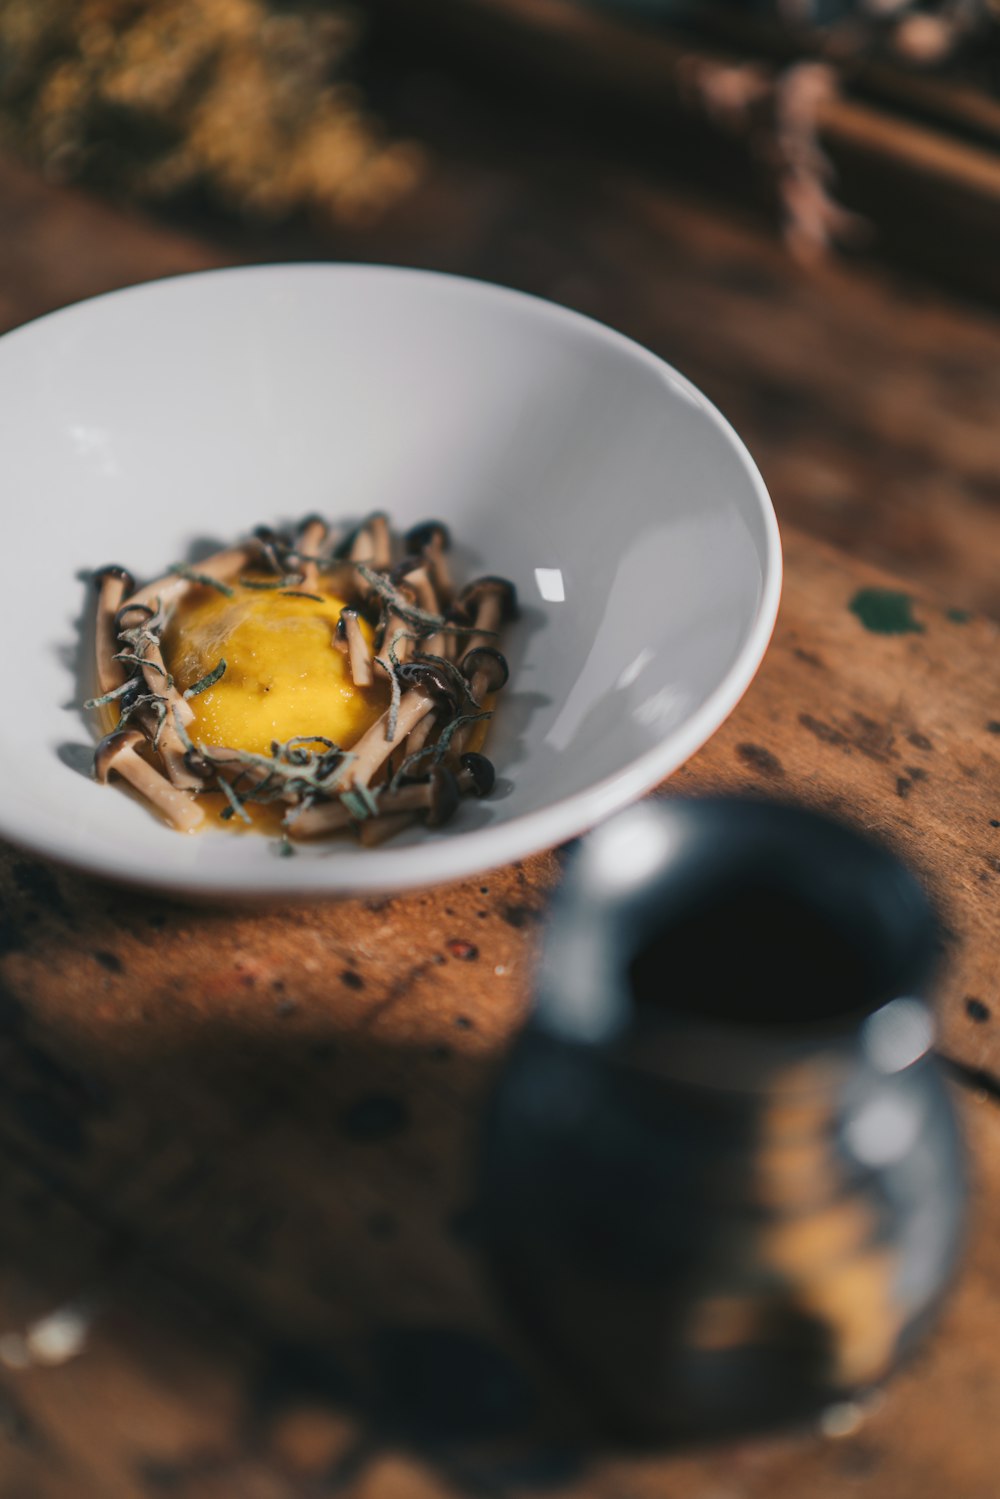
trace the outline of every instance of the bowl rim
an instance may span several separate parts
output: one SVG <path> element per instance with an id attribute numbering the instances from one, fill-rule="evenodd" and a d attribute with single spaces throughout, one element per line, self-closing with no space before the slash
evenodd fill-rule
<path id="1" fill-rule="evenodd" d="M 348 859 L 275 860 L 271 867 L 236 861 L 224 874 L 191 866 L 151 872 L 136 853 L 93 846 L 84 852 L 71 849 L 46 833 L 38 833 L 0 799 L 0 837 L 79 872 L 93 873 L 116 883 L 205 900 L 323 898 L 392 893 L 445 884 L 479 875 L 571 841 L 653 790 L 701 748 L 735 709 L 758 671 L 773 633 L 781 596 L 783 565 L 779 526 L 766 485 L 744 442 L 713 402 L 667 360 L 607 324 L 542 297 L 479 278 L 408 266 L 344 261 L 302 261 L 220 267 L 160 277 L 88 297 L 36 317 L 0 336 L 0 349 L 55 320 L 69 320 L 100 304 L 138 299 L 160 289 L 218 280 L 368 277 L 444 284 L 457 294 L 503 303 L 599 340 L 654 369 L 702 410 L 736 455 L 749 480 L 764 533 L 762 589 L 753 621 L 732 665 L 704 702 L 665 738 L 620 769 L 577 792 L 512 819 L 428 843 L 359 851 Z"/>

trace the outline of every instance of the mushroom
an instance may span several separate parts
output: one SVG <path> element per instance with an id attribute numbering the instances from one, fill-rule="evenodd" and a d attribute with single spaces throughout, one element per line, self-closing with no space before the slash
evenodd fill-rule
<path id="1" fill-rule="evenodd" d="M 513 584 L 502 578 L 487 576 L 474 581 L 464 589 L 458 601 L 472 617 L 473 631 L 467 642 L 466 652 L 488 643 L 499 631 L 501 625 L 509 622 L 517 616 L 516 592 Z"/>
<path id="2" fill-rule="evenodd" d="M 426 779 L 401 786 L 398 790 L 384 792 L 378 801 L 379 815 L 421 811 L 426 812 L 426 821 L 429 826 L 440 826 L 453 816 L 459 805 L 459 788 L 455 777 L 444 765 L 435 767 Z"/>
<path id="3" fill-rule="evenodd" d="M 359 783 L 365 785 L 397 746 L 405 740 L 420 721 L 442 699 L 454 707 L 455 699 L 453 689 L 446 677 L 433 663 L 418 661 L 406 663 L 406 680 L 415 684 L 401 695 L 396 714 L 393 737 L 388 737 L 392 710 L 388 708 L 352 748 L 354 759 L 346 773 L 344 789 Z"/>
<path id="4" fill-rule="evenodd" d="M 127 674 L 124 664 L 114 659 L 119 650 L 116 623 L 118 612 L 124 600 L 135 588 L 134 580 L 127 570 L 117 565 L 109 565 L 95 572 L 93 578 L 97 591 L 95 619 L 95 641 L 97 696 L 103 696 L 124 682 Z"/>
<path id="5" fill-rule="evenodd" d="M 477 646 L 467 652 L 462 661 L 460 669 L 470 684 L 471 694 L 477 705 L 481 705 L 487 696 L 501 689 L 508 680 L 509 670 L 505 657 L 497 650 L 489 646 Z M 453 760 L 461 755 L 475 727 L 474 723 L 467 723 L 459 726 L 453 734 L 449 747 L 449 754 Z"/>
<path id="6" fill-rule="evenodd" d="M 444 612 L 445 623 L 451 629 L 441 629 L 430 636 L 424 643 L 422 649 L 424 654 L 436 655 L 446 660 L 452 660 L 457 656 L 461 656 L 466 647 L 467 636 L 457 633 L 456 630 L 471 629 L 472 619 L 462 607 L 453 603 Z"/>
<path id="7" fill-rule="evenodd" d="M 417 753 L 424 748 L 434 730 L 438 716 L 434 711 L 428 713 L 419 721 L 411 732 L 402 746 L 402 757 L 405 759 Z"/>
<path id="8" fill-rule="evenodd" d="M 226 548 L 193 565 L 192 570 L 204 577 L 223 583 L 236 576 L 256 558 L 258 549 L 247 544 Z M 169 573 L 154 580 L 129 596 L 120 609 L 120 613 L 134 606 L 150 606 L 157 602 L 160 609 L 167 609 L 186 589 L 197 585 L 181 573 Z"/>
<path id="9" fill-rule="evenodd" d="M 411 558 L 394 576 L 394 580 L 405 586 L 406 591 L 412 595 L 418 607 L 425 612 L 440 616 L 441 610 L 438 597 L 426 568 L 419 564 L 414 566 Z"/>
<path id="10" fill-rule="evenodd" d="M 137 753 L 137 747 L 145 741 L 142 731 L 136 728 L 113 731 L 99 743 L 95 756 L 95 776 L 99 782 L 106 783 L 112 770 L 121 776 L 162 814 L 161 815 L 178 831 L 192 831 L 204 821 L 204 811 L 189 793 L 173 785 Z"/>
<path id="11" fill-rule="evenodd" d="M 302 522 L 295 548 L 294 556 L 299 563 L 303 589 L 315 590 L 319 581 L 319 565 L 315 559 L 328 535 L 328 528 L 323 518 L 317 515 L 311 515 Z"/>
<path id="12" fill-rule="evenodd" d="M 479 798 L 489 795 L 495 784 L 495 772 L 492 762 L 484 755 L 474 752 L 467 752 L 460 757 L 460 770 L 456 781 L 460 794 L 471 794 Z"/>
<path id="13" fill-rule="evenodd" d="M 385 571 L 391 566 L 391 536 L 386 515 L 382 512 L 375 512 L 357 529 L 350 548 L 349 557 L 352 562 L 362 562 L 377 571 Z"/>
<path id="14" fill-rule="evenodd" d="M 358 841 L 366 848 L 376 846 L 395 836 L 409 827 L 417 820 L 415 813 L 401 812 L 367 819 L 358 826 Z"/>
<path id="15" fill-rule="evenodd" d="M 415 526 L 404 535 L 404 544 L 408 552 L 420 556 L 424 559 L 436 593 L 444 604 L 450 603 L 453 593 L 452 581 L 445 554 L 450 550 L 451 540 L 448 528 L 439 521 L 431 520 Z"/>
<path id="16" fill-rule="evenodd" d="M 398 818 L 400 827 L 410 822 L 414 814 L 424 812 L 428 826 L 438 826 L 451 819 L 459 804 L 459 788 L 454 776 L 445 766 L 437 766 L 426 779 L 403 786 L 395 791 L 384 790 L 378 798 L 376 815 L 360 822 L 362 841 L 370 841 L 366 834 L 369 827 L 380 827 L 383 836 L 391 836 Z M 315 804 L 288 822 L 288 834 L 293 839 L 309 839 L 345 828 L 355 819 L 341 801 Z M 375 841 L 383 841 L 379 835 Z"/>
<path id="17" fill-rule="evenodd" d="M 488 646 L 477 646 L 466 652 L 462 660 L 461 671 L 469 682 L 471 693 L 477 704 L 481 704 L 485 697 L 500 690 L 509 679 L 509 668 L 505 657 L 495 648 Z"/>
<path id="18" fill-rule="evenodd" d="M 370 687 L 373 681 L 372 654 L 362 631 L 357 610 L 345 606 L 341 611 L 335 633 L 334 642 L 336 647 L 348 655 L 352 679 L 357 687 Z"/>

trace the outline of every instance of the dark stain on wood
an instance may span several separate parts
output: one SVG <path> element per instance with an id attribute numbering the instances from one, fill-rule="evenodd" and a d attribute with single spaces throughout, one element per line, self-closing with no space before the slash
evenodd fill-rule
<path id="1" fill-rule="evenodd" d="M 850 601 L 849 608 L 860 620 L 865 629 L 873 633 L 884 635 L 893 635 L 909 633 L 922 633 L 925 627 L 913 617 L 913 598 L 907 593 L 879 587 L 866 587 L 857 591 Z"/>
<path id="2" fill-rule="evenodd" d="M 784 777 L 784 768 L 779 758 L 771 751 L 760 745 L 749 742 L 741 742 L 735 746 L 736 755 L 746 764 L 759 773 L 776 778 Z"/>
<path id="3" fill-rule="evenodd" d="M 365 986 L 365 979 L 359 974 L 350 969 L 346 969 L 340 973 L 341 982 L 348 988 L 355 990 L 362 990 Z"/>
<path id="4" fill-rule="evenodd" d="M 977 1023 L 984 1023 L 990 1019 L 990 1011 L 987 1005 L 973 995 L 965 998 L 965 1009 L 970 1019 Z"/>
<path id="5" fill-rule="evenodd" d="M 986 729 L 989 734 L 1000 735 L 1000 720 L 989 720 L 986 724 Z"/>
<path id="6" fill-rule="evenodd" d="M 73 914 L 63 896 L 53 872 L 45 865 L 32 861 L 23 860 L 13 863 L 12 874 L 15 884 L 20 892 L 50 912 L 57 915 L 69 924 L 73 925 Z"/>
<path id="7" fill-rule="evenodd" d="M 527 904 L 515 902 L 503 905 L 500 909 L 501 919 L 508 925 L 515 929 L 522 929 L 543 919 L 543 912 Z"/>
<path id="8" fill-rule="evenodd" d="M 341 1129 L 347 1137 L 358 1143 L 378 1143 L 398 1135 L 404 1131 L 409 1121 L 407 1111 L 400 1099 L 389 1095 L 373 1094 L 359 1099 L 347 1109 L 341 1118 Z"/>
<path id="9" fill-rule="evenodd" d="M 912 781 L 905 777 L 901 776 L 896 779 L 895 791 L 898 796 L 904 799 L 909 796 L 910 791 L 912 787 Z"/>
<path id="10" fill-rule="evenodd" d="M 817 670 L 826 670 L 826 663 L 816 654 L 800 647 L 793 647 L 793 653 L 797 659 Z"/>
<path id="11" fill-rule="evenodd" d="M 924 734 L 916 730 L 908 732 L 907 739 L 910 745 L 922 751 L 929 752 L 932 750 L 932 744 L 929 738 Z"/>
<path id="12" fill-rule="evenodd" d="M 798 722 L 809 732 L 822 742 L 835 747 L 850 749 L 849 740 L 841 731 L 808 713 L 799 713 Z"/>
<path id="13" fill-rule="evenodd" d="M 124 965 L 115 953 L 106 950 L 101 949 L 93 951 L 94 960 L 107 971 L 113 974 L 120 974 L 124 972 Z"/>

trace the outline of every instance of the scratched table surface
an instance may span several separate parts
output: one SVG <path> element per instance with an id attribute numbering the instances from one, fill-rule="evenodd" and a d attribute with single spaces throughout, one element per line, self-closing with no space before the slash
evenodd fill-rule
<path id="1" fill-rule="evenodd" d="M 555 297 L 634 333 L 692 375 L 734 420 L 760 461 L 785 528 L 786 588 L 775 639 L 757 679 L 731 720 L 661 794 L 749 789 L 828 809 L 886 838 L 924 876 L 943 909 L 947 953 L 939 993 L 941 1035 L 973 1155 L 973 1223 L 961 1278 L 936 1334 L 860 1423 L 705 1452 L 640 1457 L 596 1452 L 557 1412 L 489 1295 L 476 1255 L 475 1140 L 487 1090 L 529 1006 L 532 969 L 560 859 L 550 854 L 463 884 L 397 899 L 268 910 L 199 910 L 98 884 L 9 848 L 0 853 L 0 1499 L 303 1499 L 335 1493 L 372 1499 L 551 1494 L 586 1499 L 996 1499 L 1000 1469 L 1000 1261 L 1000 1003 L 996 975 L 1000 911 L 1000 709 L 995 616 L 1000 612 L 1000 327 L 986 314 L 859 267 L 797 270 L 764 234 L 699 206 L 549 124 L 518 141 L 478 113 L 470 130 L 446 129 L 446 88 L 424 78 L 411 126 L 426 112 L 430 160 L 423 186 L 377 226 L 310 238 L 166 224 L 41 181 L 0 162 L 0 324 L 6 327 L 87 294 L 165 274 L 289 253 L 411 262 L 482 275 Z"/>

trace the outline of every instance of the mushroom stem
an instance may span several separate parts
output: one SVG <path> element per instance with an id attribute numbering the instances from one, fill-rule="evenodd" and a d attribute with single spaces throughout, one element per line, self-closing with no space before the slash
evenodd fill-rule
<path id="1" fill-rule="evenodd" d="M 411 591 L 419 608 L 434 615 L 439 615 L 441 611 L 439 599 L 426 569 L 421 566 L 410 571 L 400 579 L 400 583 Z"/>
<path id="2" fill-rule="evenodd" d="M 302 587 L 306 590 L 315 590 L 319 581 L 319 565 L 313 558 L 320 552 L 328 533 L 327 525 L 320 516 L 311 516 L 304 522 L 296 544 L 296 553 L 304 554 L 300 564 L 300 569 L 302 576 Z"/>
<path id="3" fill-rule="evenodd" d="M 423 717 L 431 711 L 435 703 L 435 696 L 421 688 L 413 688 L 403 694 L 400 700 L 393 739 L 388 738 L 390 710 L 386 710 L 353 747 L 354 759 L 347 771 L 341 789 L 345 790 L 357 784 L 368 784 L 372 776 L 399 744 L 403 742 Z"/>
<path id="4" fill-rule="evenodd" d="M 369 848 L 381 844 L 410 826 L 417 820 L 414 813 L 405 812 L 382 815 L 367 820 L 358 826 L 358 839 L 362 845 Z"/>
<path id="5" fill-rule="evenodd" d="M 246 568 L 257 557 L 257 549 L 247 545 L 241 545 L 224 549 L 193 565 L 193 570 L 218 582 L 224 582 Z M 186 589 L 199 586 L 180 574 L 169 573 L 154 580 L 129 596 L 121 606 L 122 609 L 136 605 L 152 605 L 155 600 L 161 609 L 171 606 Z"/>
<path id="6" fill-rule="evenodd" d="M 353 817 L 339 801 L 330 801 L 315 804 L 288 821 L 285 826 L 289 838 L 295 840 L 304 840 L 325 835 L 329 833 L 342 830 L 350 825 Z"/>
<path id="7" fill-rule="evenodd" d="M 97 586 L 97 596 L 95 618 L 95 644 L 97 695 L 102 696 L 124 683 L 127 673 L 124 664 L 114 659 L 120 649 L 115 626 L 116 616 L 125 598 L 134 588 L 134 580 L 125 569 L 113 565 L 104 568 L 95 574 L 94 580 Z"/>
<path id="8" fill-rule="evenodd" d="M 350 608 L 344 608 L 339 617 L 335 638 L 337 648 L 344 650 L 348 656 L 352 680 L 357 687 L 370 687 L 373 681 L 372 654 L 362 629 L 357 611 Z"/>
<path id="9" fill-rule="evenodd" d="M 204 812 L 189 792 L 175 786 L 136 753 L 137 746 L 143 742 L 144 736 L 139 729 L 126 729 L 110 733 L 98 746 L 95 758 L 95 773 L 99 782 L 106 783 L 112 771 L 120 775 L 149 802 L 154 806 L 175 829 L 187 832 L 199 827 L 204 819 Z"/>
<path id="10" fill-rule="evenodd" d="M 404 759 L 422 750 L 427 743 L 436 725 L 437 715 L 434 711 L 421 718 L 402 746 L 402 755 Z"/>
<path id="11" fill-rule="evenodd" d="M 186 760 L 187 748 L 176 726 L 177 719 L 185 726 L 194 719 L 194 709 L 178 690 L 166 668 L 159 642 L 151 641 L 146 644 L 142 659 L 142 673 L 149 691 L 158 694 L 166 703 L 166 713 L 156 738 L 156 747 L 170 781 L 175 787 L 188 790 L 200 788 L 204 783 L 190 768 Z"/>
<path id="12" fill-rule="evenodd" d="M 364 522 L 355 535 L 350 550 L 349 555 L 351 562 L 363 562 L 374 570 L 383 571 L 391 566 L 391 536 L 386 515 L 381 512 L 375 512 Z"/>
<path id="13" fill-rule="evenodd" d="M 443 523 L 432 520 L 413 527 L 405 534 L 404 543 L 410 551 L 423 557 L 435 589 L 444 606 L 450 603 L 454 592 L 450 571 L 445 554 L 450 546 L 450 535 Z"/>

